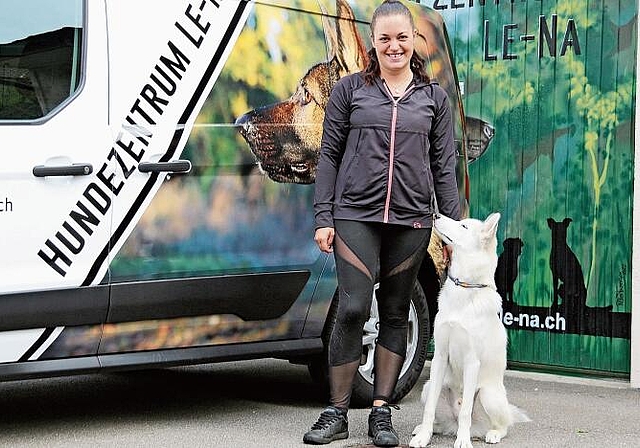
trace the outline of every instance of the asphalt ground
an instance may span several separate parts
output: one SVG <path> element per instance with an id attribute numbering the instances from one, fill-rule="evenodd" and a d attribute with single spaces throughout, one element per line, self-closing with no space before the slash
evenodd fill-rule
<path id="1" fill-rule="evenodd" d="M 507 371 L 505 382 L 510 402 L 525 410 L 532 422 L 514 424 L 505 439 L 496 446 L 507 448 L 596 448 L 640 447 L 640 390 L 631 388 L 627 382 L 618 380 L 597 380 L 546 374 Z M 419 398 L 421 387 L 416 387 L 400 404 L 400 410 L 394 411 L 393 418 L 394 426 L 400 434 L 402 446 L 408 446 L 413 428 L 420 422 L 423 408 Z M 366 435 L 367 409 L 350 411 L 350 439 L 339 443 L 333 442 L 330 447 L 372 447 Z M 452 436 L 434 435 L 429 446 L 436 448 L 453 446 L 456 439 Z M 473 441 L 473 447 L 485 447 L 492 446 L 479 439 Z M 426 366 L 421 379 L 421 384 L 428 379 L 429 366 Z M 293 440 L 291 446 L 296 446 Z"/>
<path id="2" fill-rule="evenodd" d="M 304 366 L 293 365 L 281 360 L 258 360 L 198 366 L 0 383 L 0 447 L 303 447 L 302 436 L 318 416 L 325 404 L 321 389 L 312 382 Z M 630 388 L 625 381 L 594 380 L 508 371 L 505 380 L 510 401 L 527 412 L 533 421 L 514 425 L 498 447 L 541 448 L 567 447 L 596 448 L 640 447 L 640 390 Z M 404 446 L 409 443 L 411 431 L 423 416 L 419 396 L 422 383 L 428 378 L 428 365 L 418 386 L 400 404 L 400 410 L 394 410 L 393 421 Z M 330 448 L 371 446 L 367 431 L 368 409 L 353 409 L 349 412 L 350 438 L 329 444 Z M 454 438 L 435 435 L 430 447 L 453 447 Z M 473 447 L 489 447 L 483 440 L 473 440 Z"/>

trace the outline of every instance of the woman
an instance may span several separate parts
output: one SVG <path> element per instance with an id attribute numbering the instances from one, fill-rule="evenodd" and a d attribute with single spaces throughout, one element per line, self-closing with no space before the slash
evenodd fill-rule
<path id="1" fill-rule="evenodd" d="M 460 211 L 455 171 L 456 162 L 451 117 L 446 92 L 427 77 L 422 59 L 414 52 L 415 27 L 410 11 L 398 0 L 387 0 L 376 9 L 371 20 L 371 35 L 373 47 L 369 52 L 370 60 L 365 71 L 344 77 L 334 87 L 327 106 L 315 190 L 316 243 L 323 252 L 335 252 L 339 288 L 337 320 L 329 342 L 329 362 L 330 404 L 303 438 L 305 443 L 322 444 L 349 437 L 347 415 L 353 382 L 359 366 L 362 347 L 362 330 L 371 304 L 374 283 L 379 280 L 377 296 L 380 325 L 374 361 L 375 368 L 373 405 L 369 418 L 369 434 L 376 446 L 396 446 L 400 442 L 391 422 L 390 401 L 404 361 L 411 291 L 429 242 L 434 211 L 432 197 L 435 192 L 440 213 L 459 220 Z"/>

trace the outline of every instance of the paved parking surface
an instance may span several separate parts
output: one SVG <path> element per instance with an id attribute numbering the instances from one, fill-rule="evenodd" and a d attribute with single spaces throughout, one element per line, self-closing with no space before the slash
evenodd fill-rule
<path id="1" fill-rule="evenodd" d="M 320 390 L 310 379 L 305 367 L 278 360 L 258 360 L 179 368 L 3 383 L 0 387 L 0 446 L 17 447 L 302 447 L 301 437 L 317 417 L 325 403 Z M 506 439 L 499 446 L 506 448 L 566 447 L 599 448 L 640 447 L 640 391 L 629 388 L 626 383 L 613 381 L 584 381 L 546 375 L 532 375 L 509 372 L 506 381 L 510 400 L 527 411 L 533 421 L 515 425 Z M 410 440 L 410 432 L 421 417 L 422 406 L 419 402 L 419 388 L 415 388 L 400 404 L 401 409 L 394 412 L 393 420 L 404 445 Z M 367 446 L 370 442 L 366 434 L 367 409 L 351 409 L 350 414 L 350 439 L 328 445 L 334 448 Z M 454 438 L 435 436 L 431 447 L 453 447 Z M 489 446 L 480 440 L 474 442 L 474 447 Z M 426 380 L 428 367 L 422 375 Z"/>

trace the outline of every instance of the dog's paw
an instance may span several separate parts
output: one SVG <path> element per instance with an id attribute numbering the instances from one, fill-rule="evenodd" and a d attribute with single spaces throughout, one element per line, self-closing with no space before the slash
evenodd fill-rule
<path id="1" fill-rule="evenodd" d="M 455 442 L 454 444 L 454 448 L 473 448 L 472 442 L 471 442 L 470 438 L 462 438 L 458 437 Z"/>
<path id="2" fill-rule="evenodd" d="M 423 425 L 422 424 L 418 424 L 413 430 L 411 434 L 413 436 L 417 435 L 421 430 Z"/>
<path id="3" fill-rule="evenodd" d="M 498 443 L 501 441 L 502 437 L 499 431 L 495 430 L 490 430 L 486 433 L 485 438 L 485 442 L 489 444 L 493 444 Z"/>
<path id="4" fill-rule="evenodd" d="M 421 430 L 413 436 L 409 444 L 409 447 L 414 448 L 422 448 L 426 447 L 429 443 L 431 439 L 432 433 L 428 431 L 423 431 Z"/>

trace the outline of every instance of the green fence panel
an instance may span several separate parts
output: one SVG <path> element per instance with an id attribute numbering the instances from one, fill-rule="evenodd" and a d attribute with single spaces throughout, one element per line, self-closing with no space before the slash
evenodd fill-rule
<path id="1" fill-rule="evenodd" d="M 500 211 L 498 286 L 503 296 L 503 321 L 510 332 L 509 359 L 512 364 L 618 376 L 627 376 L 630 370 L 631 264 L 635 102 L 638 4 L 636 0 L 425 0 L 421 3 L 438 10 L 445 19 L 463 95 L 466 116 L 482 119 L 494 128 L 487 150 L 470 163 L 471 216 L 483 218 L 493 211 Z"/>

